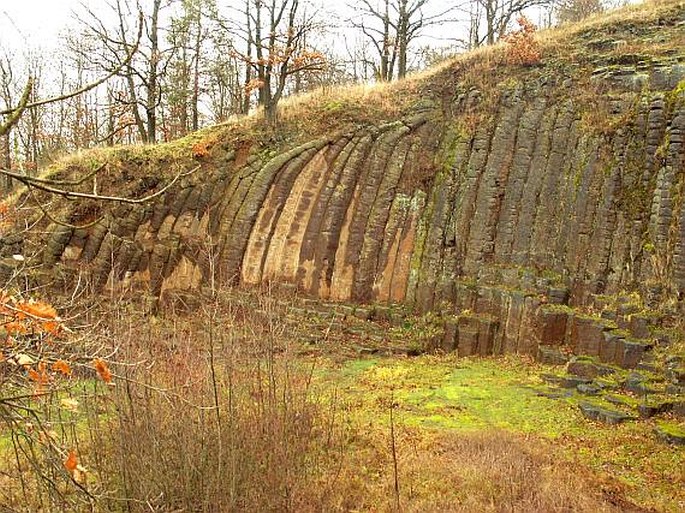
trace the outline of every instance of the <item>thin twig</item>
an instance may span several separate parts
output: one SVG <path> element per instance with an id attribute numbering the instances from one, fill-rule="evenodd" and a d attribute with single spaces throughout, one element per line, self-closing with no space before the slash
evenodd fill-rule
<path id="1" fill-rule="evenodd" d="M 0 173 L 15 179 L 19 181 L 28 187 L 30 187 L 67 198 L 74 198 L 91 199 L 99 201 L 105 201 L 132 204 L 140 204 L 145 203 L 160 196 L 172 187 L 180 178 L 188 176 L 200 169 L 201 165 L 199 165 L 187 172 L 180 172 L 167 185 L 157 192 L 145 197 L 137 199 L 115 196 L 107 196 L 95 194 L 82 193 L 60 189 L 41 184 L 29 177 L 4 170 L 0 170 Z"/>
<path id="2" fill-rule="evenodd" d="M 91 222 L 84 225 L 73 225 L 69 223 L 59 220 L 52 216 L 40 201 L 36 197 L 32 188 L 29 188 L 29 193 L 34 202 L 39 208 L 44 215 L 52 222 L 58 225 L 68 228 L 76 230 L 87 229 L 99 223 L 104 219 L 104 215 Z"/>

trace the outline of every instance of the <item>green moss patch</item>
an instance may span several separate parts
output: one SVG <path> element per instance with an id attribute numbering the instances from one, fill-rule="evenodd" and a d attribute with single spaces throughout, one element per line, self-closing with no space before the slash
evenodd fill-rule
<path id="1" fill-rule="evenodd" d="M 422 430 L 427 433 L 508 432 L 551 441 L 558 450 L 557 458 L 586 465 L 626 485 L 631 499 L 640 504 L 666 511 L 677 511 L 679 501 L 685 500 L 682 471 L 682 463 L 685 453 L 682 447 L 666 444 L 655 432 L 656 420 L 629 421 L 623 424 L 610 426 L 585 419 L 578 406 L 579 397 L 555 399 L 542 395 L 543 382 L 540 375 L 549 369 L 519 358 L 459 359 L 452 356 L 439 357 L 426 355 L 416 358 L 398 358 L 349 361 L 341 365 L 327 367 L 319 373 L 316 382 L 324 391 L 335 389 L 336 395 L 353 422 L 372 430 L 388 430 L 390 406 L 394 405 L 394 421 L 405 429 Z M 593 398 L 604 406 L 629 411 L 638 401 L 631 398 L 619 405 L 604 398 Z"/>

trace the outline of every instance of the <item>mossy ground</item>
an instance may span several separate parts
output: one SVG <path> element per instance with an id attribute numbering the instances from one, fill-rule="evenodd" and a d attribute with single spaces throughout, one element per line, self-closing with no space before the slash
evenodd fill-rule
<path id="1" fill-rule="evenodd" d="M 376 323 L 324 311 L 309 311 L 312 302 L 273 298 L 235 291 L 225 299 L 231 310 L 217 320 L 206 312 L 168 322 L 159 317 L 135 317 L 136 329 L 115 331 L 114 340 L 129 340 L 142 360 L 153 358 L 175 378 L 180 367 L 192 373 L 194 383 L 202 383 L 207 369 L 206 323 L 232 327 L 230 340 L 216 341 L 217 362 L 235 361 L 233 341 L 245 348 L 249 364 L 241 365 L 238 377 L 250 374 L 263 354 L 257 341 L 272 340 L 273 364 L 287 372 L 289 386 L 307 382 L 307 396 L 318 413 L 314 431 L 306 435 L 308 486 L 331 511 L 395 511 L 393 481 L 396 458 L 402 511 L 522 511 L 681 511 L 685 502 L 683 467 L 684 448 L 666 444 L 657 433 L 658 428 L 677 433 L 684 426 L 665 415 L 609 427 L 583 418 L 576 397 L 553 399 L 540 395 L 546 386 L 541 376 L 561 372 L 562 368 L 541 366 L 524 357 L 458 358 L 452 355 L 392 356 L 416 343 L 423 330 L 412 331 L 412 322 L 398 334 L 384 322 Z M 187 407 L 191 404 L 213 404 L 209 387 L 197 398 L 195 387 L 182 387 L 184 400 L 171 410 L 162 398 L 158 410 L 140 409 L 155 416 L 134 439 L 131 454 L 147 454 L 148 446 L 135 444 L 154 426 L 154 437 L 180 437 L 188 443 L 167 448 L 181 461 L 197 454 L 188 446 L 212 432 L 211 416 Z M 86 449 L 102 435 L 110 402 L 83 400 L 76 416 L 60 417 L 62 445 L 67 447 L 74 436 L 85 439 L 80 451 L 86 467 L 95 468 L 95 461 Z M 628 371 L 619 371 L 606 377 L 607 386 L 620 381 Z M 391 447 L 390 411 L 394 421 L 395 458 Z M 169 424 L 180 412 L 196 419 Z M 97 395 L 85 380 L 82 396 Z M 12 448 L 0 438 L 0 455 Z M 363 351 L 376 351 L 374 358 L 359 358 Z M 247 399 L 258 389 L 249 381 Z M 219 380 L 221 394 L 225 393 L 226 377 Z M 249 414 L 256 403 L 251 400 L 244 406 Z M 119 383 L 110 392 L 124 392 Z M 161 477 L 153 471 L 146 480 Z M 166 461 L 167 453 L 160 452 L 160 461 Z M 172 479 L 170 491 L 179 487 Z M 284 411 L 298 407 L 292 402 Z M 633 504 L 652 509 L 634 509 Z"/>
<path id="2" fill-rule="evenodd" d="M 523 436 L 552 452 L 552 458 L 560 464 L 569 462 L 588 467 L 607 479 L 615 479 L 624 486 L 629 499 L 637 504 L 660 511 L 682 511 L 685 500 L 683 467 L 685 449 L 664 444 L 655 434 L 656 424 L 666 422 L 641 420 L 614 426 L 609 426 L 584 419 L 577 406 L 577 400 L 551 399 L 538 394 L 542 381 L 539 375 L 550 370 L 520 358 L 458 359 L 451 356 L 423 356 L 416 358 L 390 358 L 353 360 L 337 365 L 326 365 L 317 373 L 316 382 L 323 390 L 333 391 L 354 423 L 365 426 L 368 431 L 388 432 L 390 405 L 394 405 L 394 420 L 399 427 L 425 439 L 436 439 L 456 433 L 509 433 Z"/>

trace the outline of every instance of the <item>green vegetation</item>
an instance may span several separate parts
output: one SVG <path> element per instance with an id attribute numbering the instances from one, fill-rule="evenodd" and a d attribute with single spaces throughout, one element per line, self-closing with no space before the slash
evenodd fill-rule
<path id="1" fill-rule="evenodd" d="M 459 359 L 452 355 L 354 357 L 361 345 L 377 352 L 407 350 L 424 336 L 421 326 L 430 324 L 430 318 L 407 318 L 397 334 L 384 325 L 324 312 L 317 303 L 312 314 L 292 299 L 267 297 L 235 291 L 188 317 L 159 318 L 140 315 L 135 304 L 90 314 L 102 320 L 103 333 L 115 343 L 121 362 L 145 362 L 131 365 L 112 363 L 114 386 L 106 386 L 91 377 L 73 379 L 68 397 L 78 399 L 77 413 L 61 404 L 66 392 L 57 392 L 50 400 L 30 399 L 31 407 L 40 406 L 42 423 L 55 433 L 54 446 L 43 447 L 36 421 L 17 420 L 14 437 L 1 436 L 3 504 L 36 512 L 40 501 L 77 511 L 88 510 L 94 500 L 98 511 L 125 511 L 121 495 L 110 490 L 125 490 L 130 502 L 159 500 L 158 506 L 193 507 L 200 496 L 207 510 L 245 510 L 239 503 L 261 510 L 334 511 L 394 511 L 393 482 L 397 476 L 401 508 L 408 511 L 624 511 L 632 503 L 662 511 L 677 511 L 684 497 L 680 469 L 684 449 L 666 443 L 656 429 L 677 433 L 683 426 L 666 415 L 611 427 L 584 419 L 579 410 L 577 396 L 548 398 L 542 376 L 557 370 L 517 357 Z M 90 499 L 71 486 L 64 453 L 52 450 L 73 448 L 84 471 L 74 474 L 96 499 Z M 28 462 L 48 471 L 65 495 L 51 496 L 28 469 Z M 628 411 L 644 399 L 616 393 L 627 401 L 624 407 L 603 399 L 597 403 Z M 608 389 L 628 375 L 626 370 L 603 377 Z"/>
<path id="2" fill-rule="evenodd" d="M 524 437 L 543 448 L 553 441 L 555 449 L 550 449 L 557 460 L 586 465 L 605 477 L 615 478 L 626 487 L 628 497 L 636 503 L 656 508 L 661 511 L 677 511 L 683 500 L 682 448 L 665 445 L 654 433 L 654 425 L 671 426 L 672 432 L 682 432 L 682 427 L 662 420 L 633 422 L 617 425 L 605 425 L 584 419 L 577 405 L 580 398 L 552 399 L 540 394 L 542 381 L 539 375 L 548 369 L 518 358 L 476 359 L 457 359 L 453 357 L 422 356 L 418 358 L 355 360 L 321 372 L 316 382 L 326 390 L 333 389 L 356 425 L 379 431 L 387 429 L 390 403 L 395 404 L 395 421 L 404 428 L 429 437 L 460 433 L 470 437 L 475 433 L 507 433 Z M 615 408 L 616 404 L 595 398 L 594 403 Z M 636 398 L 630 406 L 640 404 Z"/>

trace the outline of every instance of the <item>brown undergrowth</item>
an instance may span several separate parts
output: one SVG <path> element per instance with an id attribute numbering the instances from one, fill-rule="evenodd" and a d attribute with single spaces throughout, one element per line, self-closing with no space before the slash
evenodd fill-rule
<path id="1" fill-rule="evenodd" d="M 398 511 L 462 511 L 466 512 L 533 511 L 556 512 L 641 511 L 623 500 L 623 490 L 615 484 L 598 480 L 592 471 L 558 457 L 551 443 L 536 437 L 495 429 L 467 432 L 425 429 L 399 422 L 392 430 L 388 421 L 393 402 L 381 405 L 382 419 L 369 423 L 350 409 L 343 390 L 312 386 L 315 374 L 328 364 L 320 357 L 297 355 L 302 345 L 283 317 L 283 302 L 268 296 L 257 296 L 251 305 L 212 300 L 191 315 L 148 316 L 128 302 L 84 315 L 88 336 L 110 347 L 111 386 L 83 375 L 52 399 L 36 399 L 33 407 L 41 424 L 65 447 L 71 447 L 80 470 L 77 476 L 49 460 L 27 429 L 8 438 L 4 426 L 0 437 L 2 450 L 0 505 L 2 511 L 224 512 L 239 511 Z M 65 394 L 73 399 L 68 412 L 62 407 Z"/>

